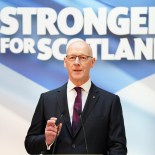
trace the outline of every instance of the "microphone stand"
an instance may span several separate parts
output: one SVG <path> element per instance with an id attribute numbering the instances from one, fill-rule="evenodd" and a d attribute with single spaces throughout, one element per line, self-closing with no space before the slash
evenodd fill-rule
<path id="1" fill-rule="evenodd" d="M 58 129 L 57 131 L 55 141 L 53 147 L 52 154 L 54 154 L 57 141 L 58 135 Z"/>
<path id="2" fill-rule="evenodd" d="M 53 147 L 52 154 L 54 154 L 57 141 L 58 137 L 58 128 L 57 131 L 55 141 Z M 56 126 L 58 126 L 61 122 L 61 120 L 63 116 L 63 112 L 58 120 L 57 118 L 56 124 L 55 122 Z"/>
<path id="3" fill-rule="evenodd" d="M 79 113 L 81 123 L 83 131 L 85 143 L 86 151 L 88 155 L 88 149 L 86 136 L 84 126 L 81 115 L 81 113 Z"/>

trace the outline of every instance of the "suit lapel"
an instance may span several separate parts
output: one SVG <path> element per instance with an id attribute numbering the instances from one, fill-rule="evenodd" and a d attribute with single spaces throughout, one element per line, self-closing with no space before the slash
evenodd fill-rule
<path id="1" fill-rule="evenodd" d="M 63 114 L 64 121 L 68 129 L 71 136 L 72 136 L 72 130 L 71 125 L 69 112 L 68 108 L 67 97 L 67 84 L 66 84 L 63 86 L 59 89 L 58 89 L 57 93 L 58 91 L 57 98 L 59 107 L 61 114 Z"/>
<path id="2" fill-rule="evenodd" d="M 92 110 L 96 104 L 97 101 L 99 97 L 99 93 L 98 93 L 99 91 L 96 86 L 92 83 L 92 85 L 90 89 L 88 97 L 86 101 L 86 103 L 81 116 L 82 117 L 83 125 L 85 121 L 88 117 Z M 79 125 L 76 130 L 73 134 L 74 137 L 76 134 L 77 134 L 81 127 L 82 126 L 80 122 Z"/>

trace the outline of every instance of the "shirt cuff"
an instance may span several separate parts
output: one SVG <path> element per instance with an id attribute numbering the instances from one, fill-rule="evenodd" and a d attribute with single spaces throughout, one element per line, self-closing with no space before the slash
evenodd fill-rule
<path id="1" fill-rule="evenodd" d="M 49 146 L 45 141 L 47 149 L 48 150 L 50 150 L 52 145 L 53 145 L 54 142 L 52 142 Z"/>

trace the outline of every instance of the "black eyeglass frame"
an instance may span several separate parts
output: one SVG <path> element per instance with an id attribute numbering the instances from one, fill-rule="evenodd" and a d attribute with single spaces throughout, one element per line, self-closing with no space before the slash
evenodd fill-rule
<path id="1" fill-rule="evenodd" d="M 66 55 L 67 60 L 70 62 L 75 62 L 75 61 L 77 58 L 78 56 L 78 60 L 81 62 L 85 62 L 89 60 L 89 58 L 94 58 L 92 56 L 84 55 Z"/>

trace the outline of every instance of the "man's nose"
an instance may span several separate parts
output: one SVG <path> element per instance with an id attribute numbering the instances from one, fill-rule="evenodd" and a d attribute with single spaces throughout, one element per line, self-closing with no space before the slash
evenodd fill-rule
<path id="1" fill-rule="evenodd" d="M 80 64 L 80 61 L 78 56 L 77 56 L 74 63 L 76 64 Z"/>

